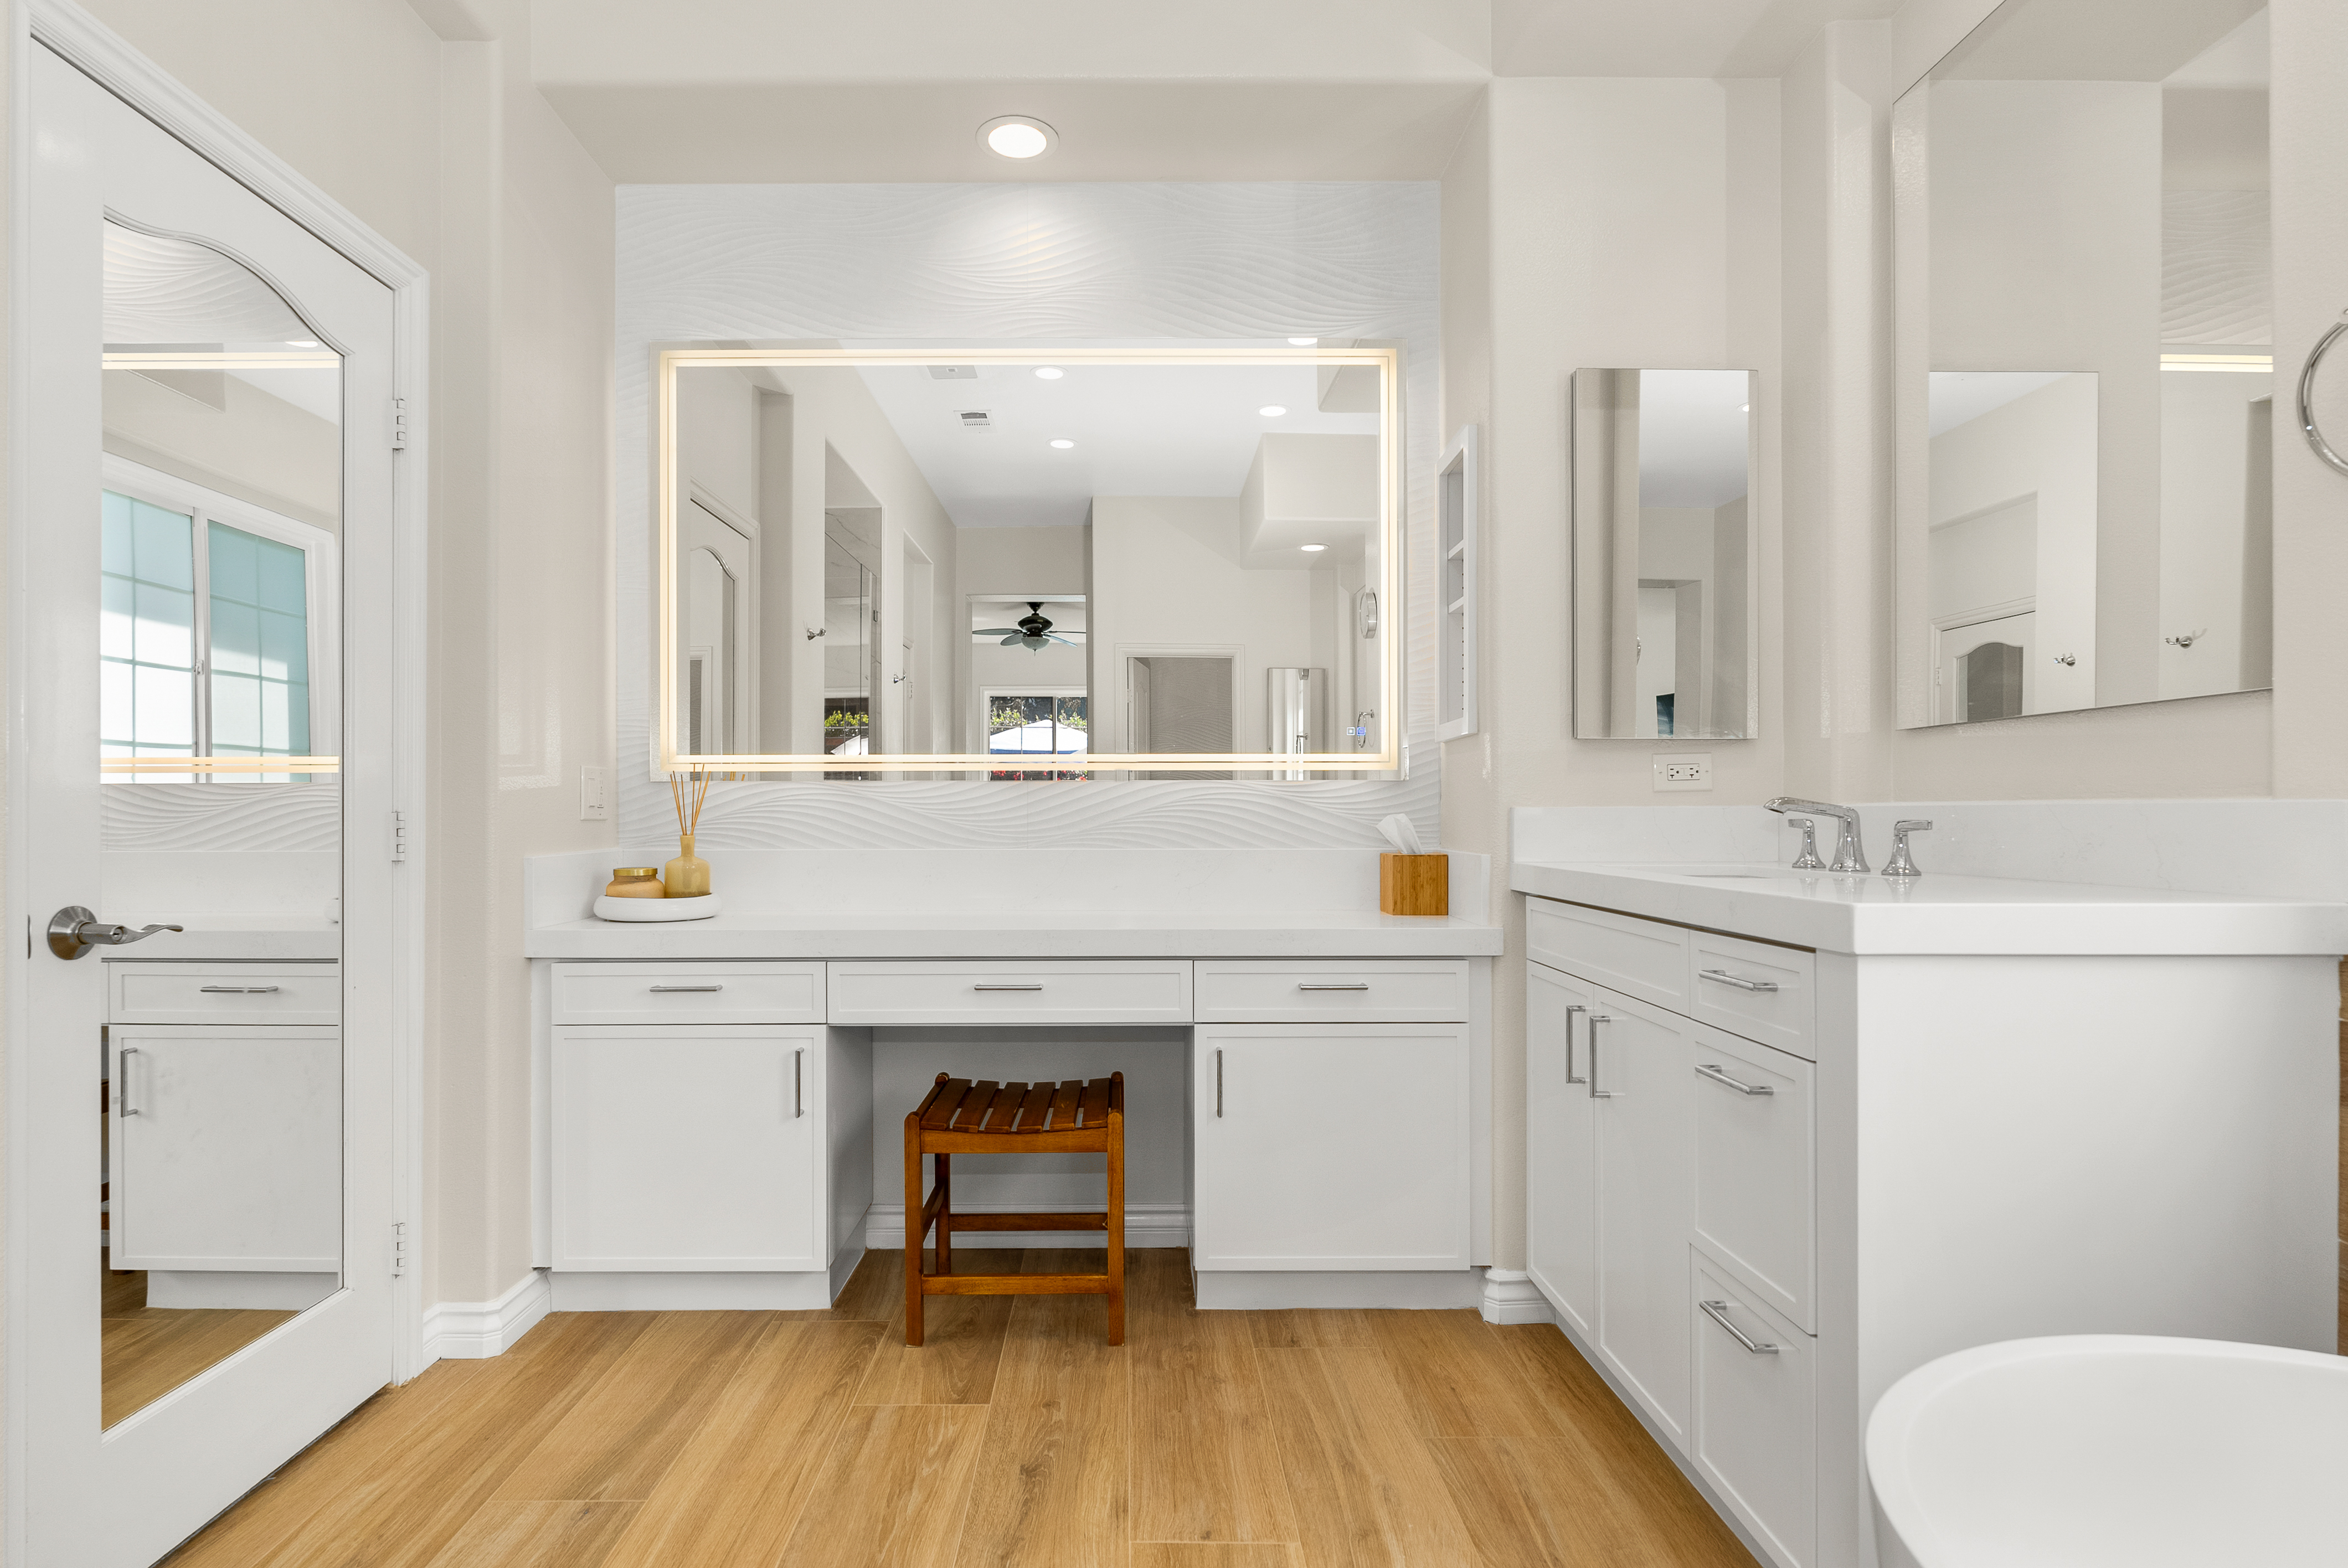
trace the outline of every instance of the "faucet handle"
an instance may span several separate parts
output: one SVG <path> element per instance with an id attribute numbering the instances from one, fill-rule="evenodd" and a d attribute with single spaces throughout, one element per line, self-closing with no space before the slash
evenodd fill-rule
<path id="1" fill-rule="evenodd" d="M 1913 878 L 1922 875 L 1911 857 L 1909 836 L 1912 832 L 1931 831 L 1934 825 L 1931 820 L 1911 819 L 1894 822 L 1894 853 L 1881 874 L 1891 878 Z"/>
<path id="2" fill-rule="evenodd" d="M 1823 870 L 1825 863 L 1818 856 L 1814 820 L 1808 817 L 1789 815 L 1787 819 L 1787 825 L 1800 828 L 1802 835 L 1800 851 L 1789 868 L 1797 870 Z"/>

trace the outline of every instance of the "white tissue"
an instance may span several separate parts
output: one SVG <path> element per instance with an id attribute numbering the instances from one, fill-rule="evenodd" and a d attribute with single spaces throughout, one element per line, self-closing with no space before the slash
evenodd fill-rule
<path id="1" fill-rule="evenodd" d="M 1395 814 L 1384 818 L 1378 825 L 1381 833 L 1398 853 L 1412 855 L 1426 854 L 1414 824 L 1406 815 Z"/>

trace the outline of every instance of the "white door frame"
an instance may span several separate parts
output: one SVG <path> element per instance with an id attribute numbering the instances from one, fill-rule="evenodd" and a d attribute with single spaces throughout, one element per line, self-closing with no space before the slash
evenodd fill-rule
<path id="1" fill-rule="evenodd" d="M 424 1239 L 422 1193 L 422 1054 L 426 782 L 425 673 L 427 514 L 428 278 L 425 271 L 277 157 L 79 8 L 62 0 L 21 0 L 11 14 L 12 170 L 10 311 L 18 323 L 29 319 L 28 207 L 34 153 L 30 80 L 36 39 L 387 287 L 394 296 L 394 386 L 406 417 L 386 409 L 382 437 L 400 452 L 393 466 L 393 546 L 404 568 L 393 587 L 393 794 L 406 829 L 400 870 L 391 879 L 392 1187 L 395 1222 L 404 1225 L 408 1257 L 419 1258 Z M 15 1385 L 35 1348 L 23 1341 L 28 1227 L 19 1208 L 29 1185 L 12 1167 L 6 1218 L 5 1516 L 0 1522 L 0 1550 L 12 1561 L 24 1561 L 26 1432 Z M 425 1368 L 419 1273 L 413 1262 L 392 1282 L 392 1368 L 403 1382 Z M 28 1113 L 27 1096 L 17 1091 L 31 1032 L 25 999 L 6 998 L 0 1018 L 6 1042 L 8 1143 L 11 1164 L 27 1144 L 18 1122 Z M 27 905 L 22 814 L 12 814 L 4 886 L 5 930 L 36 918 Z M 25 453 L 34 390 L 21 332 L 10 337 L 11 450 Z M 9 464 L 9 529 L 28 515 L 28 464 Z M 11 712 L 22 709 L 22 623 L 12 629 L 7 682 Z M 27 761 L 12 748 L 6 760 L 11 794 L 21 793 Z M 388 1255 L 394 1238 L 352 1237 L 354 1259 L 378 1244 Z M 383 824 L 386 856 L 393 825 Z"/>

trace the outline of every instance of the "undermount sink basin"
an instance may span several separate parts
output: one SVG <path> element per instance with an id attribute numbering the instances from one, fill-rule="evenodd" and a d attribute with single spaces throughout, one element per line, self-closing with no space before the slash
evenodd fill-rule
<path id="1" fill-rule="evenodd" d="M 1865 1453 L 1877 1502 L 1878 1542 L 1884 1568 L 2203 1568 L 2221 1563 L 2279 1568 L 2348 1563 L 2348 1512 L 2338 1500 L 2348 1465 L 2348 1358 L 2301 1350 L 2219 1341 L 2120 1336 L 2086 1336 L 2006 1341 L 1946 1356 L 1908 1373 L 1879 1402 L 1869 1423 Z"/>

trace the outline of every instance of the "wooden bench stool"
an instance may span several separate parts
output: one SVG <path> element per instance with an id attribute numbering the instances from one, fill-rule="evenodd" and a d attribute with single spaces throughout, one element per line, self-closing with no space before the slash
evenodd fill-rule
<path id="1" fill-rule="evenodd" d="M 1120 1071 L 1104 1079 L 1027 1084 L 963 1081 L 944 1074 L 905 1122 L 906 1257 L 906 1344 L 923 1344 L 923 1298 L 932 1295 L 1100 1294 L 1107 1298 L 1107 1344 L 1124 1341 L 1124 1094 Z M 1083 1153 L 1102 1152 L 1107 1157 L 1107 1196 L 1103 1213 L 1032 1213 L 954 1215 L 951 1208 L 951 1156 L 959 1153 Z M 952 1237 L 955 1231 L 1106 1230 L 1106 1269 L 1100 1274 L 954 1275 L 952 1269 Z M 936 1185 L 916 1209 L 913 1200 L 922 1193 L 922 1155 L 934 1156 Z M 934 1223 L 936 1273 L 922 1271 L 923 1242 Z"/>

